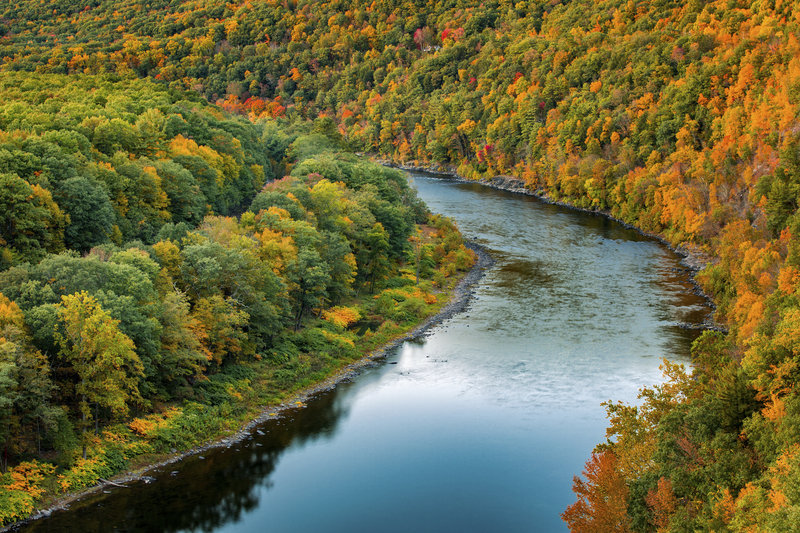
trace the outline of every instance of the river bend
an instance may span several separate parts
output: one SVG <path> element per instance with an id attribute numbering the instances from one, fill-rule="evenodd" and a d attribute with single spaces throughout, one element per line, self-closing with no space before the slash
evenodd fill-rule
<path id="1" fill-rule="evenodd" d="M 533 198 L 414 173 L 410 179 L 432 211 L 454 218 L 465 235 L 489 249 L 497 261 L 478 285 L 467 310 L 431 329 L 426 336 L 392 350 L 385 362 L 279 419 L 263 424 L 253 436 L 232 447 L 212 450 L 150 474 L 155 480 L 94 495 L 26 528 L 31 531 L 408 532 L 499 532 L 566 531 L 559 515 L 572 500 L 571 477 L 580 472 L 594 445 L 603 440 L 606 423 L 601 402 L 611 399 L 635 402 L 638 388 L 661 381 L 660 358 L 686 362 L 694 333 L 678 327 L 680 323 L 701 323 L 708 312 L 675 254 L 658 243 L 605 218 L 543 203 Z"/>

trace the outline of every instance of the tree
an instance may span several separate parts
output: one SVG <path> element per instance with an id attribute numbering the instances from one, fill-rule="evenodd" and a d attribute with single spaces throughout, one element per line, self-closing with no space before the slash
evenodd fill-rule
<path id="1" fill-rule="evenodd" d="M 113 415 L 123 415 L 129 411 L 129 403 L 141 400 L 138 388 L 139 379 L 143 374 L 143 368 L 132 341 L 118 329 L 119 322 L 102 309 L 95 299 L 84 291 L 63 297 L 58 311 L 63 330 L 57 334 L 61 357 L 70 365 L 76 376 L 75 395 L 81 417 L 82 432 L 84 436 L 89 423 L 94 417 L 96 430 L 99 424 L 97 408 L 109 409 Z M 86 457 L 87 442 L 84 437 L 82 456 Z M 95 412 L 93 417 L 92 406 Z"/>
<path id="2" fill-rule="evenodd" d="M 331 279 L 327 289 L 330 300 L 336 303 L 349 296 L 353 293 L 353 284 L 357 270 L 357 264 L 348 241 L 343 235 L 331 232 L 321 232 L 323 237 L 321 248 L 319 252 L 324 262 L 328 265 Z"/>
<path id="3" fill-rule="evenodd" d="M 593 453 L 583 473 L 586 480 L 574 477 L 573 489 L 579 500 L 569 506 L 561 516 L 573 532 L 584 533 L 631 532 L 630 521 L 627 515 L 627 505 L 628 489 L 624 477 L 617 467 L 617 458 L 612 451 Z"/>
<path id="4" fill-rule="evenodd" d="M 117 118 L 109 120 L 103 120 L 94 128 L 93 137 L 93 143 L 96 148 L 107 155 L 111 155 L 115 152 L 121 150 L 129 152 L 138 152 L 141 144 L 141 140 L 135 128 L 129 123 Z"/>
<path id="5" fill-rule="evenodd" d="M 0 471 L 5 472 L 7 467 L 9 443 L 14 432 L 13 427 L 13 411 L 14 405 L 17 399 L 17 383 L 15 378 L 16 368 L 14 353 L 16 346 L 3 338 L 0 344 L 0 439 L 4 444 L 3 454 L 0 458 Z"/>
<path id="6" fill-rule="evenodd" d="M 49 365 L 47 359 L 33 346 L 27 331 L 23 314 L 18 306 L 0 293 L 0 414 L 0 442 L 4 443 L 3 455 L 0 464 L 4 472 L 9 452 L 15 453 L 39 451 L 39 444 L 43 425 L 51 420 L 53 411 L 49 404 L 53 386 L 49 376 Z"/>
<path id="7" fill-rule="evenodd" d="M 160 354 L 158 361 L 158 371 L 156 376 L 170 391 L 183 388 L 201 375 L 208 362 L 208 356 L 198 338 L 198 331 L 202 327 L 200 322 L 190 315 L 189 305 L 186 296 L 179 292 L 173 291 L 165 295 L 163 299 L 163 311 L 161 315 L 161 322 L 162 326 Z"/>
<path id="8" fill-rule="evenodd" d="M 191 318 L 197 325 L 193 327 L 202 346 L 202 350 L 209 361 L 213 361 L 218 367 L 228 360 L 237 358 L 250 352 L 250 344 L 244 329 L 249 321 L 249 314 L 237 308 L 236 304 L 230 298 L 226 299 L 219 295 L 214 295 L 207 298 L 200 298 L 195 305 Z"/>
<path id="9" fill-rule="evenodd" d="M 38 260 L 47 252 L 59 252 L 63 247 L 65 216 L 56 204 L 48 191 L 36 185 L 32 186 L 28 182 L 14 174 L 0 174 L 0 247 L 5 251 L 0 259 L 0 266 L 10 263 L 15 255 L 22 260 Z"/>
<path id="10" fill-rule="evenodd" d="M 5 470 L 9 454 L 16 455 L 41 452 L 41 439 L 43 432 L 55 421 L 56 409 L 51 406 L 50 401 L 53 385 L 49 375 L 50 369 L 47 359 L 37 350 L 31 347 L 29 343 L 16 342 L 0 336 L 0 414 L 0 440 L 3 444 L 3 452 L 0 461 L 0 470 Z"/>
<path id="11" fill-rule="evenodd" d="M 305 312 L 321 305 L 327 294 L 326 290 L 331 281 L 330 268 L 322 259 L 317 251 L 312 248 L 302 248 L 298 253 L 297 258 L 288 269 L 288 276 L 291 283 L 290 293 L 293 298 L 293 303 L 295 308 L 294 325 L 296 331 L 300 329 Z"/>
<path id="12" fill-rule="evenodd" d="M 207 201 L 194 176 L 182 166 L 172 161 L 159 161 L 155 165 L 165 192 L 169 199 L 169 211 L 172 216 L 172 221 L 176 223 L 185 222 L 196 225 L 206 213 L 206 205 Z"/>
<path id="13" fill-rule="evenodd" d="M 389 253 L 390 249 L 389 236 L 380 222 L 376 222 L 367 234 L 364 240 L 364 248 L 360 250 L 357 258 L 364 276 L 364 282 L 370 286 L 370 293 L 374 293 L 375 285 L 376 281 L 381 279 L 390 271 Z"/>
<path id="14" fill-rule="evenodd" d="M 70 222 L 66 229 L 65 240 L 68 247 L 82 251 L 87 251 L 93 246 L 108 241 L 114 221 L 114 212 L 106 192 L 97 184 L 84 177 L 75 177 L 65 181 L 60 190 L 58 196 L 59 204 L 63 206 L 70 218 Z"/>

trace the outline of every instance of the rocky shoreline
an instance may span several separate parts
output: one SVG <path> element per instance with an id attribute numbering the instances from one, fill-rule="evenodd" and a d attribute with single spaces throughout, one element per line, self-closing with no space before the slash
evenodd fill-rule
<path id="1" fill-rule="evenodd" d="M 0 533 L 8 531 L 15 531 L 29 523 L 48 516 L 54 512 L 69 509 L 69 505 L 108 487 L 124 487 L 126 483 L 142 481 L 149 482 L 153 479 L 146 475 L 149 472 L 180 461 L 191 456 L 201 454 L 211 449 L 231 446 L 249 437 L 257 427 L 269 420 L 280 418 L 290 409 L 296 408 L 318 394 L 333 389 L 340 383 L 355 379 L 365 368 L 374 367 L 394 348 L 411 339 L 422 337 L 434 326 L 465 310 L 474 294 L 474 287 L 490 267 L 494 264 L 494 260 L 485 248 L 473 242 L 465 242 L 465 246 L 474 251 L 476 255 L 476 261 L 472 268 L 456 285 L 452 291 L 448 303 L 437 313 L 428 318 L 410 331 L 387 344 L 368 353 L 357 361 L 348 365 L 333 375 L 320 382 L 297 393 L 280 404 L 266 408 L 256 417 L 243 426 L 235 433 L 183 452 L 176 452 L 165 459 L 116 476 L 109 480 L 103 480 L 98 484 L 73 494 L 64 495 L 44 509 L 38 511 L 26 519 L 0 529 Z"/>
<path id="2" fill-rule="evenodd" d="M 727 332 L 727 328 L 715 321 L 713 316 L 716 306 L 713 300 L 702 288 L 696 280 L 696 274 L 709 263 L 715 259 L 700 251 L 681 246 L 676 247 L 660 235 L 645 231 L 612 215 L 609 211 L 584 208 L 549 198 L 543 189 L 533 190 L 528 188 L 523 180 L 511 176 L 499 175 L 489 179 L 474 180 L 460 176 L 454 166 L 435 163 L 424 165 L 410 165 L 373 157 L 374 162 L 407 171 L 417 171 L 436 175 L 462 183 L 480 184 L 495 189 L 534 197 L 545 203 L 608 218 L 642 235 L 657 241 L 681 257 L 680 263 L 688 274 L 693 286 L 693 293 L 704 298 L 712 314 L 701 324 L 677 324 L 684 329 L 700 329 Z"/>

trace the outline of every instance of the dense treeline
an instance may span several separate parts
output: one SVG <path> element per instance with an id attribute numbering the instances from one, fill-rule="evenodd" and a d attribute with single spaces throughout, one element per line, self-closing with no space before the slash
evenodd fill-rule
<path id="1" fill-rule="evenodd" d="M 4 70 L 74 73 L 132 73 L 153 78 L 172 88 L 192 88 L 229 110 L 253 117 L 328 115 L 352 148 L 387 155 L 399 161 L 452 164 L 470 178 L 512 173 L 549 197 L 608 212 L 645 230 L 716 258 L 697 278 L 718 303 L 717 319 L 729 326 L 729 335 L 707 333 L 695 344 L 693 377 L 670 368 L 671 383 L 645 392 L 642 408 L 611 405 L 610 439 L 587 464 L 587 479 L 575 486 L 581 499 L 564 516 L 574 530 L 635 529 L 791 529 L 796 522 L 800 497 L 795 481 L 800 465 L 800 401 L 798 357 L 800 350 L 800 257 L 798 253 L 800 170 L 800 11 L 796 2 L 717 0 L 702 2 L 604 0 L 563 2 L 509 1 L 372 2 L 250 1 L 222 5 L 206 0 L 145 2 L 96 0 L 89 2 L 15 2 L 0 13 L 0 50 Z M 38 213 L 57 233 L 61 224 L 45 194 L 36 190 Z M 45 249 L 59 244 L 37 239 Z"/>
<path id="2" fill-rule="evenodd" d="M 279 141 L 246 121 L 223 117 L 219 110 L 188 94 L 141 81 L 115 81 L 116 75 L 103 78 L 4 74 L 0 82 L 0 206 L 2 220 L 2 268 L 21 261 L 39 261 L 46 253 L 72 249 L 81 252 L 108 241 L 118 245 L 135 239 L 152 245 L 165 224 L 194 227 L 209 213 L 230 214 L 245 208 L 259 187 L 275 176 L 277 161 L 283 158 Z"/>
<path id="3" fill-rule="evenodd" d="M 320 378 L 409 327 L 441 305 L 454 272 L 470 268 L 473 258 L 451 221 L 430 215 L 401 174 L 340 151 L 340 138 L 326 135 L 331 123 L 249 123 L 185 93 L 143 80 L 120 80 L 115 76 L 14 75 L 4 75 L 0 83 L 0 210 L 3 214 L 0 300 L 0 524 L 26 516 L 41 495 L 84 488 L 150 455 L 193 446 L 240 424 L 260 407 Z"/>

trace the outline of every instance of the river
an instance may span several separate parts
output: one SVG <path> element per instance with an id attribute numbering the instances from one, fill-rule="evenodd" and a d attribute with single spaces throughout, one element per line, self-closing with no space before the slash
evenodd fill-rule
<path id="1" fill-rule="evenodd" d="M 455 532 L 566 531 L 558 515 L 573 501 L 572 476 L 580 472 L 593 447 L 604 439 L 606 423 L 602 402 L 612 399 L 635 402 L 639 388 L 659 382 L 661 357 L 686 362 L 694 332 L 678 327 L 679 323 L 700 323 L 709 313 L 675 254 L 658 243 L 605 218 L 543 203 L 533 198 L 414 173 L 410 179 L 432 211 L 454 218 L 465 235 L 487 248 L 497 261 L 482 279 L 467 310 L 431 329 L 425 337 L 406 343 L 389 353 L 385 362 L 260 428 L 252 437 L 228 448 L 218 448 L 150 473 L 152 480 L 94 495 L 27 527 L 26 531 Z"/>

